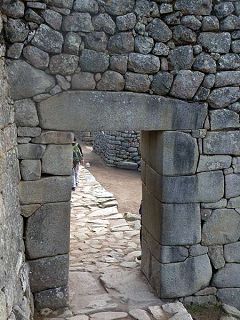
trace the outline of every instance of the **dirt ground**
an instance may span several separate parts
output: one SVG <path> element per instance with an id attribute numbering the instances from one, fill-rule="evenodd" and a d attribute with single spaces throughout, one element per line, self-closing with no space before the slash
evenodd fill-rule
<path id="1" fill-rule="evenodd" d="M 140 172 L 120 169 L 107 166 L 99 156 L 93 152 L 91 146 L 82 146 L 84 155 L 85 163 L 89 162 L 90 166 L 89 170 L 94 176 L 99 183 L 108 191 L 114 194 L 119 204 L 119 212 L 123 213 L 128 212 L 134 213 L 138 213 L 138 212 L 142 197 L 142 189 Z"/>

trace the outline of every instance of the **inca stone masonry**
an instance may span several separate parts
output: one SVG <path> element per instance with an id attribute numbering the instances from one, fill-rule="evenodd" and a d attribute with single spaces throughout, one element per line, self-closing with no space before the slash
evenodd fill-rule
<path id="1" fill-rule="evenodd" d="M 71 195 L 71 155 L 72 131 L 118 131 L 131 130 L 142 131 L 143 231 L 142 270 L 160 298 L 180 298 L 185 302 L 224 302 L 240 308 L 240 135 L 239 127 L 240 97 L 240 2 L 236 0 L 135 0 L 43 0 L 39 1 L 1 0 L 2 19 L 0 24 L 2 32 L 0 52 L 0 101 L 1 149 L 0 168 L 1 172 L 0 275 L 0 319 L 30 319 L 34 299 L 36 308 L 58 308 L 67 304 L 70 199 Z M 6 73 L 8 73 L 9 93 Z"/>

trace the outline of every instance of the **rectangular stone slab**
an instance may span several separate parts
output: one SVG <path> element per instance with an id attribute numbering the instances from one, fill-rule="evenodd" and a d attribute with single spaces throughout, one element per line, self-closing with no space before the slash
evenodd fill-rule
<path id="1" fill-rule="evenodd" d="M 190 103 L 175 99 L 171 99 L 152 95 L 129 93 L 82 91 L 74 91 L 61 93 L 41 102 L 38 108 L 40 119 L 40 126 L 45 129 L 74 131 L 75 130 L 87 131 L 110 130 L 166 130 L 197 129 L 202 128 L 207 112 L 207 108 L 206 104 L 200 103 Z"/>

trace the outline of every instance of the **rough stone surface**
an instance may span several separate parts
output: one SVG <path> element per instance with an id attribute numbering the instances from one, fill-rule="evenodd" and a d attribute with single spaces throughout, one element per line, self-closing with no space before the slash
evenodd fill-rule
<path id="1" fill-rule="evenodd" d="M 239 115 L 233 111 L 226 109 L 222 109 L 220 110 L 216 110 L 210 113 L 211 124 L 211 128 L 212 130 L 230 128 L 239 128 L 240 126 L 239 119 Z"/>
<path id="2" fill-rule="evenodd" d="M 172 35 L 172 32 L 166 24 L 161 20 L 157 18 L 156 18 L 147 26 L 146 30 L 147 30 L 149 35 L 155 40 L 160 42 L 164 42 L 164 43 L 171 39 Z"/>
<path id="3" fill-rule="evenodd" d="M 57 31 L 54 30 L 46 25 L 42 24 L 37 31 L 31 43 L 40 49 L 41 49 L 47 52 L 52 53 L 60 53 L 62 48 L 63 42 L 63 37 L 61 33 Z"/>
<path id="4" fill-rule="evenodd" d="M 101 80 L 98 82 L 97 87 L 98 90 L 117 91 L 122 91 L 124 88 L 125 82 L 123 77 L 121 74 L 114 71 L 106 71 L 102 76 Z"/>
<path id="5" fill-rule="evenodd" d="M 200 34 L 199 38 L 198 38 L 200 43 L 208 52 L 221 53 L 227 53 L 230 51 L 231 39 L 230 33 L 216 33 L 208 32 L 204 32 Z"/>
<path id="6" fill-rule="evenodd" d="M 238 309 L 240 309 L 240 303 L 239 299 L 240 289 L 238 288 L 226 288 L 222 289 L 219 289 L 217 293 L 217 295 L 221 302 L 223 302 L 231 305 L 237 308 Z"/>
<path id="7" fill-rule="evenodd" d="M 197 1 L 192 0 L 188 1 L 189 0 L 177 0 L 175 4 L 175 8 L 178 10 L 180 10 L 186 14 L 206 15 L 208 15 L 211 13 L 212 7 L 212 1 L 210 0 L 202 0 L 195 2 Z"/>
<path id="8" fill-rule="evenodd" d="M 65 17 L 64 16 L 62 27 L 64 31 L 77 32 L 90 32 L 94 30 L 91 20 L 91 15 L 88 13 L 73 13 L 69 15 Z"/>
<path id="9" fill-rule="evenodd" d="M 152 55 L 146 55 L 134 53 L 131 53 L 129 56 L 129 62 L 128 66 L 130 70 L 135 72 L 144 73 L 150 74 L 158 72 L 160 67 L 160 63 L 159 58 L 156 57 Z"/>
<path id="10" fill-rule="evenodd" d="M 88 72 L 79 72 L 81 73 L 74 74 L 72 78 L 72 89 L 85 90 L 90 90 L 95 89 L 96 83 L 93 74 Z"/>
<path id="11" fill-rule="evenodd" d="M 197 172 L 209 171 L 223 169 L 229 168 L 231 166 L 231 162 L 232 160 L 230 156 L 224 156 L 219 155 L 213 156 L 207 156 L 201 155 L 199 161 Z"/>
<path id="12" fill-rule="evenodd" d="M 59 54 L 61 55 L 56 55 L 51 57 L 49 67 L 50 73 L 55 74 L 68 75 L 74 73 L 78 66 L 79 59 L 78 57 L 74 55 L 64 54 Z"/>
<path id="13" fill-rule="evenodd" d="M 58 175 L 71 175 L 72 169 L 72 147 L 71 145 L 65 146 L 67 145 L 53 145 L 49 144 L 47 147 L 42 159 L 42 172 L 47 174 Z"/>
<path id="14" fill-rule="evenodd" d="M 32 160 L 41 159 L 45 151 L 45 146 L 38 144 L 33 144 L 30 143 L 26 144 L 22 144 L 18 145 L 18 159 Z"/>
<path id="15" fill-rule="evenodd" d="M 214 268 L 216 269 L 220 269 L 224 267 L 225 263 L 223 252 L 223 246 L 219 245 L 215 245 L 217 246 L 210 246 L 208 252 L 211 262 L 212 263 Z"/>
<path id="16" fill-rule="evenodd" d="M 133 92 L 146 92 L 149 90 L 151 81 L 150 80 L 148 75 L 132 73 L 133 72 L 127 72 L 125 76 L 126 83 L 125 86 L 126 90 Z"/>
<path id="17" fill-rule="evenodd" d="M 240 261 L 240 242 L 235 242 L 237 243 L 226 244 L 224 247 L 224 257 L 227 262 L 235 262 L 239 263 Z"/>
<path id="18" fill-rule="evenodd" d="M 34 294 L 34 299 L 35 305 L 37 310 L 41 310 L 46 308 L 52 310 L 57 309 L 61 309 L 68 306 L 69 302 L 68 287 L 61 287 L 59 288 L 51 289 L 38 292 Z M 78 319 L 81 320 L 89 320 L 87 319 Z"/>
<path id="19" fill-rule="evenodd" d="M 15 101 L 14 105 L 15 115 L 15 119 L 16 125 L 21 126 L 34 127 L 38 125 L 39 124 L 37 112 L 35 104 L 31 99 L 22 99 L 24 100 L 19 100 Z"/>
<path id="20" fill-rule="evenodd" d="M 92 72 L 96 73 L 97 72 L 102 72 L 106 71 L 109 65 L 109 57 L 107 54 L 99 52 L 96 52 L 92 50 L 85 49 L 82 54 L 80 58 L 80 64 L 82 71 Z"/>
<path id="21" fill-rule="evenodd" d="M 238 277 L 237 276 L 237 275 L 239 272 L 240 265 L 236 263 L 227 263 L 224 268 L 223 268 L 216 273 L 213 278 L 213 285 L 217 287 L 217 288 L 232 287 L 238 287 L 240 286 Z"/>
<path id="22" fill-rule="evenodd" d="M 46 144 L 54 144 L 58 145 L 65 144 L 72 144 L 74 136 L 73 137 L 73 133 L 69 132 L 53 131 L 45 131 L 41 133 L 41 135 L 33 139 L 32 140 L 33 143 Z"/>
<path id="23" fill-rule="evenodd" d="M 169 92 L 170 91 L 173 80 L 173 76 L 167 72 L 159 72 L 154 76 L 151 87 L 154 92 L 155 93 L 161 95 L 167 95 Z"/>
<path id="24" fill-rule="evenodd" d="M 104 1 L 105 3 L 104 5 L 106 12 L 112 15 L 123 15 L 127 13 L 132 11 L 134 7 L 135 1 L 133 0 L 114 0 L 110 2 L 108 1 Z"/>
<path id="25" fill-rule="evenodd" d="M 204 152 L 207 154 L 228 154 L 239 155 L 240 153 L 239 137 L 240 135 L 238 131 L 230 131 L 226 132 L 221 132 L 223 133 L 215 132 L 209 132 L 203 142 Z"/>
<path id="26" fill-rule="evenodd" d="M 128 53 L 134 51 L 134 38 L 131 32 L 122 32 L 120 33 L 119 33 L 110 37 L 108 44 L 108 50 L 112 53 L 123 54 Z"/>
<path id="27" fill-rule="evenodd" d="M 23 180 L 36 180 L 40 179 L 41 175 L 41 164 L 40 160 L 23 160 L 20 165 L 21 175 Z"/>

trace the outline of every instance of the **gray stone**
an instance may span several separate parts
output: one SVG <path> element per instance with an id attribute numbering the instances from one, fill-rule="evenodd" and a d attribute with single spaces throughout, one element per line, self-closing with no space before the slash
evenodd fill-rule
<path id="1" fill-rule="evenodd" d="M 36 32 L 34 37 L 32 41 L 32 44 L 40 49 L 50 53 L 60 53 L 62 49 L 63 41 L 63 37 L 61 33 L 51 28 L 44 24 L 43 25 L 42 23 Z"/>
<path id="2" fill-rule="evenodd" d="M 231 165 L 232 159 L 230 156 L 220 155 L 208 156 L 204 155 L 200 155 L 200 157 L 198 165 L 197 172 L 209 171 L 216 170 L 225 169 L 230 167 Z"/>
<path id="3" fill-rule="evenodd" d="M 93 17 L 92 22 L 95 30 L 98 31 L 103 31 L 107 33 L 108 34 L 113 35 L 115 32 L 116 27 L 115 23 L 111 17 L 106 13 L 104 13 Z"/>
<path id="4" fill-rule="evenodd" d="M 230 49 L 231 41 L 231 37 L 230 33 L 225 32 L 219 33 L 207 32 L 203 32 L 199 35 L 198 40 L 199 42 L 203 47 L 205 49 L 209 52 L 224 53 L 228 53 Z"/>
<path id="5" fill-rule="evenodd" d="M 78 32 L 90 32 L 94 31 L 94 27 L 93 27 L 91 19 L 91 15 L 88 13 L 78 13 L 74 12 L 76 13 L 71 13 L 71 14 L 64 17 L 62 25 L 63 31 Z"/>
<path id="6" fill-rule="evenodd" d="M 48 4 L 52 6 L 56 6 L 58 8 L 64 8 L 71 9 L 73 4 L 73 0 L 48 0 Z"/>
<path id="7" fill-rule="evenodd" d="M 21 175 L 23 180 L 36 180 L 40 179 L 41 175 L 41 161 L 39 160 L 23 160 L 22 162 L 21 160 L 20 167 Z"/>
<path id="8" fill-rule="evenodd" d="M 40 70 L 36 69 L 27 63 L 23 61 L 17 60 L 19 61 L 11 61 L 8 67 L 8 74 L 11 91 L 11 95 L 14 100 L 17 100 L 25 98 L 31 97 L 38 94 L 43 93 L 50 89 L 56 83 L 53 77 Z M 33 85 L 34 82 L 34 87 Z"/>
<path id="9" fill-rule="evenodd" d="M 31 216 L 34 212 L 40 208 L 42 206 L 39 204 L 31 204 L 29 205 L 22 205 L 21 208 L 21 215 L 22 215 L 27 218 Z"/>
<path id="10" fill-rule="evenodd" d="M 127 72 L 125 75 L 126 84 L 125 87 L 126 90 L 134 92 L 146 92 L 149 90 L 151 82 L 148 75 L 132 73 L 131 72 Z"/>
<path id="11" fill-rule="evenodd" d="M 213 90 L 209 96 L 208 98 L 208 102 L 209 102 L 211 107 L 214 108 L 222 108 L 226 107 L 235 102 L 240 98 L 240 91 L 238 87 L 224 87 L 226 88 L 221 88 Z"/>
<path id="12" fill-rule="evenodd" d="M 18 19 L 13 19 L 9 18 L 6 23 L 5 26 L 5 31 L 6 39 L 12 43 L 19 42 L 19 43 L 25 41 L 29 33 L 29 30 L 27 26 L 22 20 Z"/>
<path id="13" fill-rule="evenodd" d="M 120 73 L 113 71 L 106 71 L 102 76 L 101 80 L 97 83 L 97 89 L 105 91 L 105 90 L 110 91 L 120 91 L 124 89 L 125 82 L 123 77 Z"/>
<path id="14" fill-rule="evenodd" d="M 39 123 L 36 107 L 34 102 L 30 99 L 24 99 L 22 100 L 18 100 L 14 102 L 15 117 L 15 121 L 17 126 L 21 126 L 34 127 L 38 125 Z"/>
<path id="15" fill-rule="evenodd" d="M 34 294 L 34 300 L 35 306 L 37 310 L 49 309 L 52 310 L 57 309 L 61 309 L 68 306 L 69 302 L 68 289 L 68 287 L 61 287 L 59 288 L 51 289 L 38 292 Z"/>
<path id="16" fill-rule="evenodd" d="M 78 55 L 79 53 L 80 47 L 82 40 L 80 36 L 76 33 L 72 32 L 68 32 L 66 35 L 64 45 L 64 52 L 70 54 Z"/>
<path id="17" fill-rule="evenodd" d="M 152 38 L 150 37 L 148 37 L 139 35 L 135 37 L 135 50 L 140 53 L 145 54 L 147 54 L 151 52 L 154 45 L 154 42 Z"/>
<path id="18" fill-rule="evenodd" d="M 70 203 L 68 202 L 45 204 L 29 217 L 27 221 L 25 233 L 26 241 L 25 239 L 27 257 L 31 260 L 46 257 L 59 255 L 68 253 L 69 249 L 70 229 Z M 52 245 L 54 242 L 54 246 Z"/>
<path id="19" fill-rule="evenodd" d="M 230 209 L 216 209 L 204 224 L 202 234 L 202 243 L 205 245 L 209 245 L 224 244 L 232 242 L 236 242 L 239 238 L 240 215 L 234 210 Z"/>
<path id="20" fill-rule="evenodd" d="M 161 20 L 157 18 L 156 17 L 153 21 L 148 24 L 146 30 L 148 33 L 155 41 L 164 42 L 164 43 L 168 41 L 172 38 L 172 32 L 166 24 Z"/>
<path id="21" fill-rule="evenodd" d="M 42 159 L 42 172 L 45 173 L 55 175 L 71 175 L 72 169 L 72 147 L 70 144 L 69 146 L 63 145 L 48 145 Z"/>
<path id="22" fill-rule="evenodd" d="M 219 269 L 224 267 L 225 266 L 225 262 L 223 252 L 223 246 L 221 245 L 218 245 L 214 246 L 209 246 L 208 250 L 208 254 L 210 258 L 212 264 L 215 269 Z"/>
<path id="23" fill-rule="evenodd" d="M 216 63 L 214 59 L 209 55 L 205 53 L 201 53 L 201 54 L 197 56 L 193 65 L 193 69 L 196 70 L 206 73 L 215 73 L 216 71 Z"/>
<path id="24" fill-rule="evenodd" d="M 18 159 L 35 160 L 41 159 L 45 151 L 45 146 L 39 144 L 35 144 L 27 143 L 29 144 L 24 144 L 18 145 Z"/>
<path id="25" fill-rule="evenodd" d="M 217 297 L 218 297 L 220 301 L 231 305 L 237 308 L 238 309 L 240 309 L 240 303 L 239 298 L 240 292 L 240 288 L 226 288 L 222 289 L 219 289 L 217 293 Z"/>
<path id="26" fill-rule="evenodd" d="M 218 72 L 216 75 L 216 79 L 215 86 L 217 87 L 234 86 L 239 86 L 240 84 L 240 71 L 221 71 L 223 72 Z"/>
<path id="27" fill-rule="evenodd" d="M 211 124 L 211 128 L 212 130 L 230 128 L 239 128 L 240 126 L 239 120 L 239 116 L 236 112 L 226 109 L 219 109 L 221 110 L 216 110 L 211 112 L 210 114 Z"/>
<path id="28" fill-rule="evenodd" d="M 57 82 L 58 84 L 61 88 L 61 89 L 66 90 L 70 89 L 71 85 L 69 81 L 63 76 L 59 75 L 56 75 Z"/>
<path id="29" fill-rule="evenodd" d="M 193 52 L 192 46 L 180 46 L 170 51 L 169 57 L 171 65 L 174 70 L 189 69 L 191 69 L 192 65 L 194 61 Z"/>
<path id="30" fill-rule="evenodd" d="M 233 41 L 232 44 L 232 51 L 235 53 L 240 53 L 240 40 L 235 40 L 237 41 Z"/>
<path id="31" fill-rule="evenodd" d="M 188 16 L 184 16 L 181 20 L 181 23 L 185 26 L 195 31 L 200 29 L 201 27 L 201 21 L 198 19 L 193 15 L 186 15 Z"/>
<path id="32" fill-rule="evenodd" d="M 214 86 L 215 82 L 215 75 L 213 74 L 207 74 L 209 75 L 205 75 L 202 85 L 203 85 L 203 87 L 210 89 Z"/>
<path id="33" fill-rule="evenodd" d="M 201 0 L 197 1 L 191 0 L 177 0 L 175 4 L 175 8 L 176 10 L 180 10 L 185 14 L 205 15 L 209 15 L 211 13 L 212 7 L 212 1 L 210 0 Z"/>
<path id="34" fill-rule="evenodd" d="M 46 23 L 51 27 L 56 30 L 60 30 L 61 29 L 62 21 L 62 15 L 59 13 L 53 10 L 45 10 L 42 15 Z"/>
<path id="35" fill-rule="evenodd" d="M 73 140 L 74 137 L 72 132 L 51 131 L 50 131 L 43 131 L 40 136 L 33 139 L 32 140 L 33 143 L 48 144 L 58 144 L 56 145 L 65 144 L 72 144 Z"/>
<path id="36" fill-rule="evenodd" d="M 93 14 L 97 14 L 99 9 L 97 1 L 93 0 L 76 0 L 74 4 L 73 10 L 74 9 L 76 11 L 92 13 Z"/>
<path id="37" fill-rule="evenodd" d="M 170 90 L 173 80 L 173 75 L 167 72 L 159 72 L 154 76 L 151 87 L 154 93 L 161 95 L 167 95 Z"/>
<path id="38" fill-rule="evenodd" d="M 120 53 L 118 54 L 124 53 L 128 53 L 134 51 L 134 38 L 131 32 L 123 32 L 116 34 L 111 37 L 110 38 L 108 44 L 108 50 L 112 53 Z"/>
<path id="39" fill-rule="evenodd" d="M 116 22 L 118 30 L 121 31 L 125 31 L 133 29 L 136 23 L 136 17 L 134 13 L 130 13 L 122 16 L 118 16 L 116 19 Z"/>
<path id="40" fill-rule="evenodd" d="M 108 54 L 100 52 L 96 52 L 92 50 L 84 49 L 80 58 L 80 62 L 81 70 L 84 71 L 97 73 L 98 72 L 103 72 L 107 70 L 109 65 L 109 58 Z"/>
<path id="41" fill-rule="evenodd" d="M 220 24 L 220 29 L 223 31 L 233 31 L 239 29 L 240 29 L 240 17 L 238 16 L 233 15 L 229 15 L 229 16 L 222 20 Z"/>
<path id="42" fill-rule="evenodd" d="M 240 133 L 237 131 L 229 131 L 227 132 L 208 132 L 206 137 L 203 142 L 204 153 L 209 154 L 225 154 L 240 155 L 240 143 L 239 141 L 240 137 Z"/>
<path id="43" fill-rule="evenodd" d="M 99 32 L 93 32 L 88 34 L 85 38 L 85 47 L 96 51 L 106 51 L 108 39 L 105 33 L 101 31 Z"/>
<path id="44" fill-rule="evenodd" d="M 71 195 L 71 177 L 47 177 L 36 181 L 24 181 L 20 182 L 19 191 L 21 204 L 40 203 L 44 203 L 63 202 L 70 201 Z M 28 191 L 31 190 L 31 193 Z"/>
<path id="45" fill-rule="evenodd" d="M 153 55 L 148 54 L 148 55 L 141 54 L 137 53 L 130 53 L 129 56 L 128 69 L 135 72 L 142 73 L 152 74 L 158 72 L 160 67 L 160 63 L 159 58 Z"/>
<path id="46" fill-rule="evenodd" d="M 202 31 L 218 31 L 219 29 L 219 21 L 217 17 L 215 16 L 205 16 L 204 18 L 203 16 L 202 25 Z"/>
<path id="47" fill-rule="evenodd" d="M 217 291 L 218 290 L 214 287 L 208 287 L 204 289 L 203 289 L 196 293 L 194 294 L 197 296 L 203 296 L 207 295 L 205 296 L 212 295 L 216 295 Z"/>
<path id="48" fill-rule="evenodd" d="M 31 289 L 33 293 L 41 291 L 48 289 L 57 288 L 57 287 L 66 286 L 68 281 L 68 272 L 69 260 L 68 255 L 58 255 L 60 256 L 44 258 L 36 260 L 29 261 L 30 271 L 30 281 Z"/>
<path id="49" fill-rule="evenodd" d="M 173 32 L 173 38 L 177 44 L 194 44 L 196 41 L 196 33 L 189 28 L 186 27 L 181 25 L 177 25 L 179 26 L 174 27 Z"/>
<path id="50" fill-rule="evenodd" d="M 225 312 L 230 315 L 239 319 L 240 317 L 240 311 L 234 307 L 226 304 L 223 304 L 222 307 Z"/>
<path id="51" fill-rule="evenodd" d="M 160 296 L 162 298 L 174 298 L 179 297 L 179 293 L 182 296 L 188 296 L 209 285 L 212 275 L 212 268 L 209 259 L 207 255 L 203 255 L 189 258 L 184 262 L 165 264 L 159 265 L 161 278 L 160 283 L 161 281 Z M 154 272 L 159 272 L 159 270 L 154 270 Z"/>
<path id="52" fill-rule="evenodd" d="M 30 64 L 39 69 L 45 69 L 48 67 L 49 61 L 49 54 L 36 47 L 29 45 L 25 47 L 23 51 L 23 55 L 24 57 Z"/>
<path id="53" fill-rule="evenodd" d="M 236 208 L 240 208 L 240 197 L 237 197 L 229 199 L 227 207 L 230 208 L 234 208 L 232 209 Z"/>
<path id="54" fill-rule="evenodd" d="M 31 9 L 27 9 L 25 15 L 25 19 L 31 23 L 36 23 L 37 25 L 36 27 L 35 30 L 38 26 L 38 24 L 40 24 L 44 22 L 44 19 L 38 14 L 33 10 Z M 30 24 L 29 25 L 30 27 Z"/>
<path id="55" fill-rule="evenodd" d="M 240 111 L 240 102 L 238 102 L 231 104 L 229 107 L 229 109 L 235 112 L 239 113 Z"/>
<path id="56" fill-rule="evenodd" d="M 58 85 L 55 86 L 55 87 L 50 90 L 50 94 L 53 95 L 55 95 L 61 92 L 62 90 L 60 86 Z"/>
<path id="57" fill-rule="evenodd" d="M 30 137 L 36 137 L 40 135 L 41 133 L 41 128 L 37 127 L 19 127 L 18 130 L 18 136 L 22 136 L 25 137 L 23 136 Z"/>
<path id="58" fill-rule="evenodd" d="M 208 253 L 208 247 L 203 246 L 199 244 L 198 244 L 191 246 L 189 249 L 189 255 L 192 256 L 196 256 L 203 255 Z"/>
<path id="59" fill-rule="evenodd" d="M 9 48 L 7 52 L 7 57 L 14 59 L 19 59 L 22 53 L 22 51 L 24 44 L 20 43 L 15 43 L 13 44 L 9 47 Z"/>
<path id="60" fill-rule="evenodd" d="M 181 70 L 177 75 L 175 78 L 171 91 L 171 95 L 174 96 L 178 98 L 187 99 L 192 99 L 199 87 L 204 78 L 204 74 L 198 71 L 194 72 L 187 70 Z"/>
<path id="61" fill-rule="evenodd" d="M 237 197 L 240 195 L 240 183 L 239 185 L 240 179 L 240 175 L 238 174 L 230 174 L 226 176 L 225 186 L 226 190 L 226 198 L 230 198 Z"/>
<path id="62" fill-rule="evenodd" d="M 215 5 L 214 8 L 214 12 L 218 18 L 223 18 L 227 16 L 233 12 L 234 10 L 234 4 L 231 2 L 223 2 L 225 3 L 220 3 Z"/>
<path id="63" fill-rule="evenodd" d="M 111 15 L 123 15 L 133 11 L 134 5 L 135 5 L 135 1 L 133 0 L 114 0 L 110 1 L 104 0 L 104 7 L 107 13 L 108 13 Z"/>
<path id="64" fill-rule="evenodd" d="M 90 90 L 95 89 L 96 84 L 95 81 L 94 76 L 92 73 L 86 72 L 79 72 L 81 73 L 74 74 L 72 78 L 72 89 L 83 90 Z"/>
<path id="65" fill-rule="evenodd" d="M 189 254 L 187 248 L 179 246 L 160 246 L 160 262 L 163 263 L 169 263 L 185 261 Z"/>
<path id="66" fill-rule="evenodd" d="M 138 168 L 138 164 L 134 162 L 126 161 L 120 161 L 122 162 L 118 162 L 117 165 L 118 168 L 129 170 L 137 170 Z"/>
<path id="67" fill-rule="evenodd" d="M 78 56 L 67 54 L 58 54 L 60 55 L 55 55 L 50 58 L 49 69 L 51 74 L 52 73 L 53 74 L 70 75 L 74 73 L 78 66 L 79 58 Z"/>
<path id="68" fill-rule="evenodd" d="M 240 242 L 235 242 L 237 243 L 226 244 L 224 247 L 224 257 L 227 263 L 228 262 L 233 262 L 240 263 Z"/>
<path id="69" fill-rule="evenodd" d="M 232 287 L 240 287 L 240 280 L 238 276 L 239 274 L 240 268 L 240 264 L 234 263 L 227 263 L 224 268 L 223 268 L 216 273 L 213 278 L 213 285 L 217 287 L 217 288 Z"/>
<path id="70" fill-rule="evenodd" d="M 206 100 L 208 97 L 210 93 L 210 89 L 208 89 L 204 87 L 200 87 L 197 92 L 196 95 L 195 95 L 193 100 L 196 101 L 206 101 Z"/>
<path id="71" fill-rule="evenodd" d="M 16 0 L 18 1 L 12 2 L 7 1 L 6 3 L 2 3 L 2 8 L 1 8 L 3 13 L 7 15 L 8 17 L 15 18 L 20 18 L 24 16 L 24 12 L 25 8 L 24 4 L 22 1 Z"/>
<path id="72" fill-rule="evenodd" d="M 157 42 L 154 47 L 153 52 L 153 54 L 160 56 L 168 56 L 169 52 L 169 47 L 165 44 L 161 42 Z"/>
<path id="73" fill-rule="evenodd" d="M 150 316 L 148 314 L 145 310 L 139 309 L 133 309 L 129 311 L 129 313 L 133 319 L 140 320 L 140 319 L 143 320 L 151 320 Z"/>
<path id="74" fill-rule="evenodd" d="M 126 56 L 119 54 L 121 55 L 114 55 L 110 57 L 110 68 L 114 71 L 121 72 L 119 73 L 125 74 L 127 71 L 128 56 Z"/>
<path id="75" fill-rule="evenodd" d="M 218 69 L 222 70 L 237 69 L 240 67 L 240 56 L 238 54 L 230 53 L 221 56 L 217 63 L 218 65 Z"/>
<path id="76" fill-rule="evenodd" d="M 44 129 L 74 131 L 80 130 L 85 131 L 111 130 L 141 130 L 168 130 L 195 129 L 202 128 L 206 117 L 206 105 L 197 103 L 188 103 L 183 101 L 151 95 L 131 93 L 93 92 L 64 92 L 47 100 L 41 101 L 38 108 L 41 126 Z M 98 122 L 95 121 L 91 115 L 98 114 Z M 150 107 L 152 112 L 148 113 Z M 63 123 L 62 119 L 65 119 Z"/>

